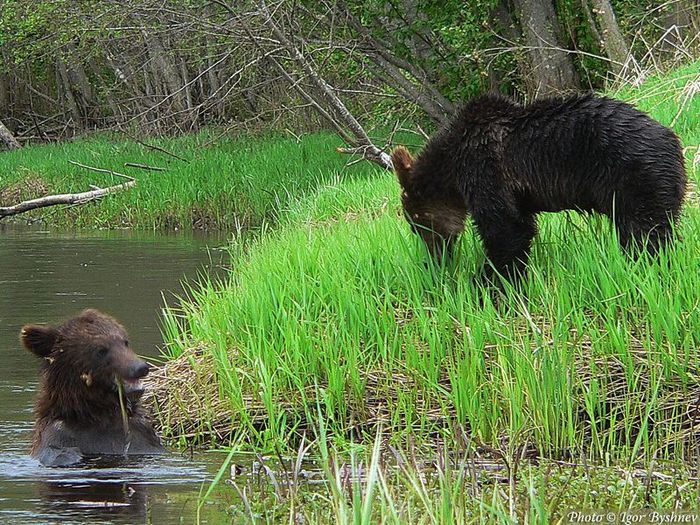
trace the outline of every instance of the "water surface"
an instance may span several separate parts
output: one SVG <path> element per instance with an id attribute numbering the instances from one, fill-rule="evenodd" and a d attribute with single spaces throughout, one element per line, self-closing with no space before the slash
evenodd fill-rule
<path id="1" fill-rule="evenodd" d="M 175 304 L 177 295 L 183 295 L 182 279 L 193 282 L 203 274 L 216 273 L 226 259 L 223 250 L 217 249 L 224 241 L 220 238 L 200 238 L 182 235 L 160 235 L 123 232 L 58 233 L 35 229 L 0 225 L 0 522 L 15 524 L 118 523 L 193 523 L 201 486 L 212 478 L 222 459 L 220 454 L 199 454 L 189 458 L 177 453 L 157 458 L 116 458 L 89 463 L 76 468 L 43 468 L 27 455 L 32 424 L 32 405 L 38 382 L 38 362 L 18 342 L 19 329 L 26 323 L 57 323 L 88 307 L 100 309 L 118 318 L 129 331 L 131 344 L 138 353 L 147 357 L 156 357 L 162 344 L 159 326 L 161 310 L 165 303 Z"/>

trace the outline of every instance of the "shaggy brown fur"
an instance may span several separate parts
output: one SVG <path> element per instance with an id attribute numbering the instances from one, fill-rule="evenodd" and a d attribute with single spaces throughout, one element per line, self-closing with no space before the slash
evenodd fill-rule
<path id="1" fill-rule="evenodd" d="M 532 240 L 537 230 L 537 213 L 573 210 L 605 214 L 613 220 L 623 247 L 643 246 L 653 254 L 671 237 L 673 226 L 680 213 L 687 182 L 680 142 L 672 131 L 626 103 L 591 95 L 540 100 L 523 107 L 503 97 L 490 95 L 476 99 L 464 106 L 451 123 L 433 137 L 415 160 L 404 147 L 398 147 L 391 156 L 402 191 L 402 203 L 406 218 L 435 257 L 449 254 L 455 240 L 464 229 L 464 220 L 470 215 L 484 244 L 486 253 L 496 271 L 508 277 L 520 272 L 526 265 Z"/>
<path id="2" fill-rule="evenodd" d="M 31 454 L 43 464 L 49 466 L 61 466 L 79 462 L 83 456 L 111 454 L 151 454 L 164 452 L 159 439 L 139 405 L 143 390 L 141 379 L 149 372 L 149 365 L 137 356 L 130 347 L 126 331 L 115 319 L 96 310 L 85 310 L 79 315 L 56 327 L 28 325 L 21 330 L 20 339 L 25 347 L 42 360 L 42 380 L 35 408 L 36 417 Z"/>

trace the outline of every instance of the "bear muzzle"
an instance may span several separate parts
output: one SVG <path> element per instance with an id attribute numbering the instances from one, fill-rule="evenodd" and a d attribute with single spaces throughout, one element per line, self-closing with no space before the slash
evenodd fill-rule
<path id="1" fill-rule="evenodd" d="M 139 359 L 129 366 L 125 374 L 121 377 L 116 377 L 115 380 L 121 382 L 124 393 L 128 396 L 139 396 L 144 393 L 145 387 L 141 379 L 149 373 L 150 365 L 146 362 Z"/>

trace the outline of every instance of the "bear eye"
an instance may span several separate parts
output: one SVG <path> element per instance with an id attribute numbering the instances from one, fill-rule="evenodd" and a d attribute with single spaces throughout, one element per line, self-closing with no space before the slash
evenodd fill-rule
<path id="1" fill-rule="evenodd" d="M 110 349 L 106 346 L 101 346 L 97 351 L 98 356 L 102 357 L 106 356 L 109 350 Z"/>
<path id="2" fill-rule="evenodd" d="M 128 347 L 129 345 L 129 341 L 128 339 L 124 339 L 123 342 L 124 345 Z"/>

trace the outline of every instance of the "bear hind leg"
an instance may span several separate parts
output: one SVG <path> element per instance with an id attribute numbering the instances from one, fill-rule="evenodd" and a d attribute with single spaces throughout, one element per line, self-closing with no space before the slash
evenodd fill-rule
<path id="1" fill-rule="evenodd" d="M 625 252 L 635 257 L 642 249 L 653 255 L 674 239 L 674 226 L 679 218 L 686 188 L 685 177 L 671 175 L 675 170 L 671 169 L 667 172 L 656 168 L 644 171 L 632 172 L 627 178 L 626 188 L 620 189 L 613 198 L 612 209 L 603 211 L 612 219 L 618 233 L 620 243 Z M 678 171 L 682 174 L 683 168 L 681 163 Z"/>
<path id="2" fill-rule="evenodd" d="M 666 213 L 656 217 L 650 217 L 620 216 L 615 218 L 615 224 L 620 243 L 624 251 L 634 257 L 639 254 L 640 250 L 645 250 L 652 255 L 656 254 L 673 240 L 674 232 L 675 217 L 670 213 Z"/>

